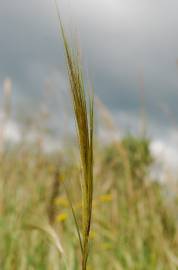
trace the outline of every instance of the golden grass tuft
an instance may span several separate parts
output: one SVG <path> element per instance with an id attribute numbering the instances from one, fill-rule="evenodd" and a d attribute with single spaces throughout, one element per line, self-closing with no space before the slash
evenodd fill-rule
<path id="1" fill-rule="evenodd" d="M 89 107 L 88 105 L 85 92 L 85 87 L 79 55 L 78 49 L 75 52 L 70 48 L 69 43 L 67 38 L 59 14 L 60 27 L 64 46 L 67 65 L 68 74 L 70 85 L 70 92 L 72 97 L 73 107 L 76 123 L 76 129 L 78 137 L 79 146 L 80 150 L 81 168 L 82 173 L 81 178 L 82 202 L 82 239 L 80 238 L 80 234 L 74 210 L 72 210 L 73 212 L 81 246 L 82 256 L 82 270 L 86 270 L 89 250 L 89 237 L 90 233 L 92 212 L 93 190 L 93 95 L 89 100 Z"/>

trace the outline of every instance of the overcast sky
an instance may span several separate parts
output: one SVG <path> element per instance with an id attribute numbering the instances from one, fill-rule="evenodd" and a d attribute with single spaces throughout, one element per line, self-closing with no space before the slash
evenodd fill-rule
<path id="1" fill-rule="evenodd" d="M 147 121 L 154 136 L 163 136 L 163 132 L 175 132 L 178 124 L 178 68 L 176 64 L 178 57 L 178 18 L 177 14 L 178 0 L 60 0 L 58 2 L 65 25 L 67 31 L 78 38 L 82 53 L 82 59 L 89 78 L 93 83 L 96 93 L 114 114 L 120 126 L 133 127 L 139 118 L 141 102 L 141 82 L 144 78 L 145 109 L 147 114 Z M 1 0 L 0 7 L 0 75 L 1 89 L 4 78 L 11 77 L 13 84 L 13 99 L 15 105 L 28 111 L 35 110 L 44 95 L 45 83 L 50 80 L 55 96 L 50 105 L 55 112 L 54 119 L 59 119 L 58 110 L 66 88 L 66 74 L 62 43 L 58 34 L 58 22 L 53 0 L 33 0 L 29 1 L 23 0 Z"/>

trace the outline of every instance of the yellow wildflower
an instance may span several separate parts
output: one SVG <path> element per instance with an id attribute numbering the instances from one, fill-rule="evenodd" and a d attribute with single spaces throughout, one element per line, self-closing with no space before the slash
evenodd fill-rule
<path id="1" fill-rule="evenodd" d="M 63 207 L 69 207 L 69 203 L 67 199 L 64 197 L 59 197 L 55 200 L 55 204 Z"/>
<path id="2" fill-rule="evenodd" d="M 99 199 L 100 202 L 108 202 L 112 201 L 112 194 L 104 194 L 100 196 Z"/>
<path id="3" fill-rule="evenodd" d="M 56 217 L 56 221 L 59 222 L 63 222 L 68 218 L 68 214 L 66 213 L 62 213 L 60 214 Z"/>

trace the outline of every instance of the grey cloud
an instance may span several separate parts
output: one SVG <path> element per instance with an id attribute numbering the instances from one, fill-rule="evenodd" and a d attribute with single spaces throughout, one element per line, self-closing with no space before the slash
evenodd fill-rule
<path id="1" fill-rule="evenodd" d="M 76 30 L 82 49 L 82 55 L 86 70 L 89 74 L 89 78 L 94 81 L 96 92 L 111 110 L 138 114 L 140 109 L 140 74 L 144 73 L 144 82 L 146 107 L 150 120 L 162 124 L 168 121 L 161 107 L 166 104 L 178 120 L 177 94 L 178 90 L 178 72 L 175 61 L 178 57 L 178 19 L 177 14 L 178 4 L 177 0 L 129 0 L 125 1 L 117 0 L 77 0 L 75 1 L 59 1 L 62 15 L 69 33 Z M 47 0 L 26 1 L 18 0 L 2 0 L 0 14 L 0 76 L 1 82 L 5 76 L 11 76 L 15 85 L 15 99 L 20 100 L 23 96 L 23 101 L 39 102 L 41 93 L 44 87 L 44 81 L 53 75 L 57 70 L 62 81 L 66 81 L 66 75 L 62 44 L 59 39 L 57 18 L 53 1 Z M 59 79 L 57 86 L 61 85 Z M 63 88 L 67 85 L 63 83 Z"/>

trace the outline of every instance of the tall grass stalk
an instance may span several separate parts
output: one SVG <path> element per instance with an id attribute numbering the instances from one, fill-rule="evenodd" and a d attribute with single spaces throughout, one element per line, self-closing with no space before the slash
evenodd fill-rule
<path id="1" fill-rule="evenodd" d="M 78 50 L 74 52 L 70 47 L 60 17 L 58 12 L 59 17 L 60 25 L 64 46 L 70 85 L 70 90 L 72 98 L 74 112 L 75 116 L 78 139 L 80 151 L 81 166 L 82 174 L 81 178 L 82 200 L 82 241 L 81 245 L 82 255 L 82 270 L 86 270 L 89 250 L 89 237 L 91 225 L 92 210 L 93 190 L 93 96 L 89 101 L 89 107 L 88 105 L 85 92 L 85 86 L 79 56 Z"/>

